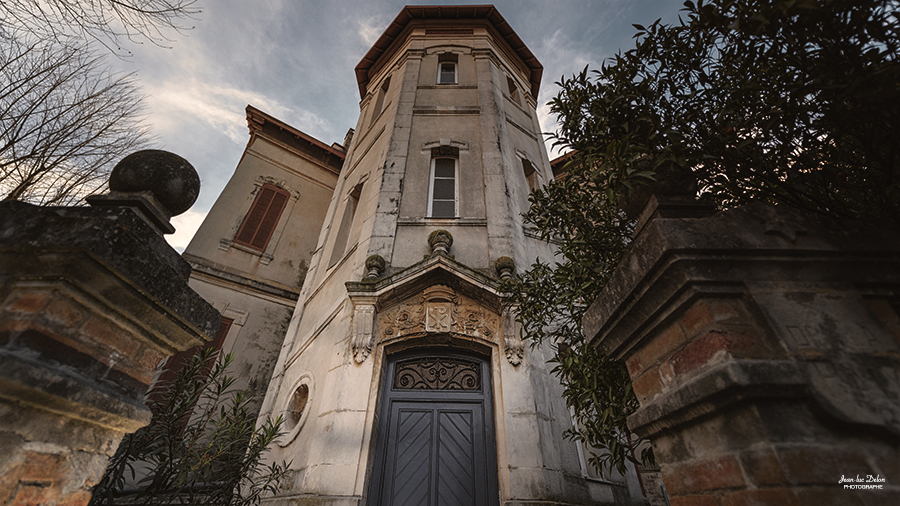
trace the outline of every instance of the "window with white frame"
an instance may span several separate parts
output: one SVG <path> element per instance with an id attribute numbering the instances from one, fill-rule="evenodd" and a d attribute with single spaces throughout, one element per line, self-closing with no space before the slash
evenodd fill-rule
<path id="1" fill-rule="evenodd" d="M 458 55 L 451 53 L 444 53 L 439 55 L 438 72 L 438 84 L 444 85 L 453 84 L 457 84 L 457 73 Z"/>
<path id="2" fill-rule="evenodd" d="M 455 218 L 457 214 L 458 199 L 457 182 L 457 158 L 444 155 L 439 155 L 432 158 L 431 178 L 429 191 L 428 216 L 432 218 Z"/>

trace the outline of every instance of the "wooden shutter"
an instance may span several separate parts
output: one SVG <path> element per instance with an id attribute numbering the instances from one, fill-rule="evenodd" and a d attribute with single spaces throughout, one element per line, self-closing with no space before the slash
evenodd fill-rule
<path id="1" fill-rule="evenodd" d="M 212 341 L 205 346 L 211 347 L 215 349 L 219 349 L 221 348 L 233 322 L 233 319 L 222 316 L 220 324 L 215 337 Z"/>
<path id="2" fill-rule="evenodd" d="M 260 189 L 234 240 L 236 243 L 244 245 L 260 251 L 264 251 L 272 235 L 289 198 L 288 192 L 273 185 L 264 184 Z"/>
<path id="3" fill-rule="evenodd" d="M 149 394 L 151 398 L 159 402 L 163 401 L 162 392 L 157 386 L 171 384 L 175 379 L 177 374 L 195 354 L 203 348 L 211 348 L 218 351 L 221 348 L 233 322 L 233 319 L 224 317 L 221 317 L 220 325 L 213 340 L 205 344 L 196 346 L 183 351 L 179 352 L 168 358 L 165 364 L 165 368 L 160 374 Z"/>

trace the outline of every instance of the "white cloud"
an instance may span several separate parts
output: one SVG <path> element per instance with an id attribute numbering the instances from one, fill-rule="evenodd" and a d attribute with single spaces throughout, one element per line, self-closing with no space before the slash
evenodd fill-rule
<path id="1" fill-rule="evenodd" d="M 547 61 L 548 71 L 551 67 L 564 69 L 564 73 L 570 74 L 576 71 L 580 71 L 586 65 L 590 63 L 595 63 L 592 57 L 594 53 L 601 52 L 594 48 L 590 48 L 590 50 L 580 47 L 568 37 L 564 29 L 559 29 L 549 36 L 544 38 L 541 45 L 541 54 Z M 559 78 L 559 74 L 555 74 L 551 73 L 550 76 L 554 81 Z"/>
<path id="2" fill-rule="evenodd" d="M 383 16 L 370 16 L 357 21 L 358 27 L 357 33 L 367 46 L 372 46 L 384 31 L 391 21 L 390 17 L 382 15 Z"/>
<path id="3" fill-rule="evenodd" d="M 538 102 L 537 113 L 542 131 L 546 133 L 555 132 L 557 128 L 556 118 L 550 112 L 550 108 L 546 102 L 558 93 L 559 87 L 554 83 L 563 76 L 570 76 L 581 71 L 587 65 L 597 68 L 596 56 L 598 52 L 596 48 L 586 48 L 574 42 L 562 28 L 542 39 L 539 52 L 541 59 L 545 66 L 541 96 Z M 553 142 L 545 138 L 545 144 L 551 159 L 563 154 L 560 149 L 552 147 Z"/>
<path id="4" fill-rule="evenodd" d="M 555 132 L 557 128 L 557 122 L 555 116 L 551 115 L 550 110 L 550 106 L 545 103 L 543 104 L 539 104 L 537 108 L 537 114 L 542 133 L 546 134 Z M 546 135 L 544 135 L 544 142 L 550 159 L 552 160 L 562 154 L 563 154 L 560 148 L 553 148 L 553 140 Z"/>
<path id="5" fill-rule="evenodd" d="M 174 234 L 167 235 L 166 239 L 169 244 L 180 253 L 183 253 L 188 244 L 207 215 L 206 211 L 201 212 L 189 210 L 183 214 L 173 217 L 171 221 L 176 230 Z"/>
<path id="6" fill-rule="evenodd" d="M 192 79 L 187 83 L 181 83 L 177 86 L 171 83 L 163 83 L 145 88 L 149 93 L 148 101 L 154 112 L 154 126 L 157 133 L 170 136 L 173 131 L 184 135 L 182 122 L 189 118 L 227 136 L 236 143 L 243 144 L 247 141 L 247 130 L 244 109 L 248 103 L 280 119 L 286 118 L 299 119 L 308 129 L 312 126 L 321 127 L 328 122 L 309 111 L 296 112 L 273 99 L 254 92 Z"/>

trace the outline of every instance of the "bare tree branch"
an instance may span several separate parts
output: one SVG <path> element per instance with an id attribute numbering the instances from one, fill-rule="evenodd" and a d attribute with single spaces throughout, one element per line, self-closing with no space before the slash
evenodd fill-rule
<path id="1" fill-rule="evenodd" d="M 7 200 L 23 200 L 41 204 L 67 205 L 77 203 L 103 186 L 114 163 L 129 153 L 148 145 L 148 130 L 141 123 L 142 99 L 131 75 L 113 74 L 104 64 L 103 56 L 70 44 L 4 37 L 0 42 L 0 198 Z"/>
<path id="2" fill-rule="evenodd" d="M 122 39 L 137 43 L 148 41 L 156 45 L 165 46 L 172 41 L 171 35 L 193 28 L 182 21 L 191 20 L 201 12 L 193 6 L 197 0 L 4 0 L 0 5 L 0 32 L 5 31 L 7 36 L 17 33 L 25 33 L 37 36 L 43 40 L 64 40 L 70 35 L 89 42 L 96 41 L 121 58 L 131 53 L 122 47 Z"/>
<path id="3" fill-rule="evenodd" d="M 105 62 L 108 52 L 91 49 L 100 44 L 116 56 L 123 57 L 130 53 L 122 47 L 123 38 L 136 43 L 149 42 L 162 46 L 171 41 L 170 35 L 191 28 L 182 23 L 200 12 L 192 7 L 196 0 L 3 0 L 0 4 L 0 199 L 24 200 L 41 204 L 67 205 L 78 203 L 87 195 L 103 187 L 114 162 L 133 151 L 148 146 L 148 133 L 142 122 L 142 99 L 132 75 L 112 74 Z"/>

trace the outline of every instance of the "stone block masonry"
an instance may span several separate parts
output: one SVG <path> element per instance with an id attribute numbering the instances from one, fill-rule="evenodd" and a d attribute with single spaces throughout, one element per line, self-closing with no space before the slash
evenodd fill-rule
<path id="1" fill-rule="evenodd" d="M 176 352 L 204 342 L 214 335 L 220 320 L 220 314 L 188 287 L 189 265 L 171 248 L 147 220 L 127 206 L 48 208 L 16 202 L 1 202 L 0 207 L 0 427 L 0 504 L 73 506 L 88 504 L 91 489 L 100 479 L 122 436 L 148 423 L 150 415 L 142 400 L 160 360 Z"/>
<path id="2" fill-rule="evenodd" d="M 584 319 L 586 335 L 607 354 L 625 360 L 641 407 L 628 419 L 632 431 L 651 440 L 672 506 L 795 505 L 900 505 L 900 238 L 867 223 L 833 221 L 788 209 L 753 205 L 700 217 L 681 217 L 670 209 L 644 225 L 630 251 Z M 651 216 L 659 201 L 654 197 L 643 214 Z"/>

